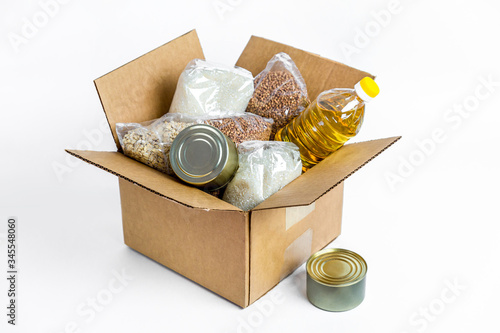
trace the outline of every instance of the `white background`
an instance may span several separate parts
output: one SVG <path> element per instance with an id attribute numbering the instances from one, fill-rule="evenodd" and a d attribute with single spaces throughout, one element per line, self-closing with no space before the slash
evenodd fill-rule
<path id="1" fill-rule="evenodd" d="M 12 332 L 343 332 L 470 332 L 482 328 L 497 329 L 500 292 L 498 186 L 498 164 L 500 77 L 498 38 L 500 5 L 492 0 L 401 0 L 395 11 L 389 0 L 267 1 L 232 0 L 182 1 L 61 1 L 48 18 L 38 1 L 0 1 L 0 73 L 1 143 L 0 178 L 0 254 L 2 271 L 6 270 L 6 219 L 11 215 L 19 217 L 19 269 L 18 326 L 6 325 L 7 284 L 3 272 L 0 284 L 0 331 Z M 329 247 L 344 247 L 362 254 L 369 264 L 366 299 L 357 309 L 343 313 L 327 313 L 312 306 L 306 298 L 304 265 L 254 305 L 244 310 L 123 245 L 117 178 L 67 156 L 63 148 L 115 149 L 110 133 L 99 129 L 104 117 L 92 80 L 192 29 L 196 27 L 207 59 L 233 65 L 252 34 L 276 40 L 376 74 L 382 93 L 369 105 L 363 129 L 354 142 L 399 135 L 404 138 L 346 181 L 342 235 Z M 98 296 L 107 303 L 93 311 L 90 302 Z M 378 24 L 375 15 L 390 9 L 394 12 Z M 128 277 L 125 283 L 117 283 L 115 275 L 125 272 Z M 442 133 L 439 142 L 429 143 L 435 131 Z M 23 28 L 31 22 L 39 25 L 36 31 Z M 12 43 L 13 38 L 24 38 L 21 44 Z M 371 35 L 363 40 L 361 31 L 366 31 Z M 486 87 L 483 80 L 494 82 Z"/>

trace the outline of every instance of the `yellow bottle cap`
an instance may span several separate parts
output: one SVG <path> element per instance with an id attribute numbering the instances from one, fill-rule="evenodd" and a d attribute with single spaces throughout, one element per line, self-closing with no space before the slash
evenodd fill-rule
<path id="1" fill-rule="evenodd" d="M 369 77 L 366 77 L 362 79 L 355 85 L 355 91 L 359 98 L 360 97 L 364 102 L 368 102 L 379 94 L 380 90 L 377 84 L 374 80 Z"/>
<path id="2" fill-rule="evenodd" d="M 363 90 L 368 96 L 372 98 L 376 97 L 379 93 L 380 91 L 379 87 L 375 81 L 369 77 L 365 77 L 360 81 L 360 85 Z"/>

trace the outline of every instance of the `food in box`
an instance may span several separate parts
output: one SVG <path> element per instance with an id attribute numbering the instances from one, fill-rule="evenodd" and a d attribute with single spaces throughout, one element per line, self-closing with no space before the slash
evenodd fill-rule
<path id="1" fill-rule="evenodd" d="M 341 226 L 344 181 L 356 171 L 397 141 L 399 137 L 388 138 L 346 145 L 251 210 L 247 212 L 202 191 L 184 184 L 172 177 L 125 156 L 121 150 L 115 127 L 117 123 L 139 123 L 152 119 L 160 118 L 169 107 L 173 97 L 179 76 L 192 59 L 204 57 L 196 32 L 194 30 L 154 50 L 95 80 L 96 86 L 118 150 L 110 152 L 67 150 L 71 154 L 119 177 L 124 240 L 131 248 L 164 265 L 236 304 L 244 308 L 256 301 L 307 260 L 311 254 L 325 247 L 340 234 Z M 262 38 L 252 36 L 235 65 L 249 70 L 254 76 L 263 70 L 273 55 L 284 52 L 291 56 L 306 82 L 309 96 L 316 96 L 322 91 L 337 87 L 352 87 L 362 78 L 370 74 L 308 52 Z"/>

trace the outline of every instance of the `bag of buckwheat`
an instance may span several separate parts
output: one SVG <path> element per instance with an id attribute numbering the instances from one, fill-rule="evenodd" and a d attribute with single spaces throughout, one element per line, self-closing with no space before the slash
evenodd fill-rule
<path id="1" fill-rule="evenodd" d="M 271 119 L 262 117 L 251 113 L 245 112 L 246 113 L 220 118 L 210 118 L 203 121 L 204 123 L 215 127 L 231 139 L 237 145 L 243 142 L 256 140 L 267 141 L 270 139 L 271 132 L 274 121 Z"/>
<path id="2" fill-rule="evenodd" d="M 263 117 L 273 119 L 274 123 L 271 135 L 271 140 L 273 140 L 276 132 L 287 124 L 304 110 L 309 103 L 306 85 L 304 80 L 297 67 L 288 54 L 282 52 L 275 55 L 268 63 L 265 69 L 254 78 L 254 93 L 248 104 L 246 111 L 259 115 Z"/>

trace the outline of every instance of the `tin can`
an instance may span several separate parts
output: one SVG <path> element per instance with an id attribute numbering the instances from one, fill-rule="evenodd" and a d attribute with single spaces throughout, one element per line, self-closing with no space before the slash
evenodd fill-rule
<path id="1" fill-rule="evenodd" d="M 214 191 L 223 187 L 231 180 L 238 167 L 238 153 L 234 142 L 213 126 L 202 124 L 197 124 L 188 127 L 181 131 L 176 137 L 172 144 L 169 157 L 173 171 L 179 178 L 185 182 L 201 188 L 206 191 Z"/>
<path id="2" fill-rule="evenodd" d="M 356 253 L 345 249 L 325 249 L 312 255 L 308 260 L 306 265 L 307 271 L 307 295 L 310 302 L 317 307 L 324 310 L 337 312 L 350 310 L 358 306 L 363 301 L 365 294 L 365 285 L 367 269 L 367 265 L 364 259 Z"/>

